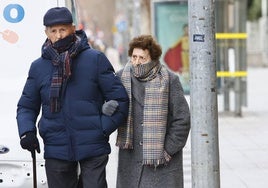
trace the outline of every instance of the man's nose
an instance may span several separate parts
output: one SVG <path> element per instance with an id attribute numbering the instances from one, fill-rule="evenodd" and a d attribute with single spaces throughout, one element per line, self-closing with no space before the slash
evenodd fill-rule
<path id="1" fill-rule="evenodd" d="M 63 38 L 62 37 L 62 33 L 61 32 L 57 32 L 56 34 L 56 38 L 59 39 Z"/>

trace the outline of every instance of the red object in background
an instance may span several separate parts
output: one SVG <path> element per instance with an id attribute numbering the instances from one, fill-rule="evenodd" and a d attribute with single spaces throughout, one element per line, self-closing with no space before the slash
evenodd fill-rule
<path id="1" fill-rule="evenodd" d="M 83 30 L 85 28 L 83 23 L 79 23 L 78 26 L 78 30 Z"/>
<path id="2" fill-rule="evenodd" d="M 164 57 L 164 60 L 167 65 L 171 70 L 175 72 L 180 72 L 181 74 L 182 70 L 182 59 L 181 55 L 182 47 L 181 43 L 178 43 L 177 45 L 173 47 L 168 49 Z"/>

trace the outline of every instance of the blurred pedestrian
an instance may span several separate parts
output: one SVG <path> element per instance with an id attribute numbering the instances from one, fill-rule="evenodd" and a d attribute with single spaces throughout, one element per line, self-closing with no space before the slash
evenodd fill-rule
<path id="1" fill-rule="evenodd" d="M 190 115 L 188 103 L 186 101 L 179 77 L 174 73 L 168 70 L 159 60 L 162 53 L 161 47 L 151 35 L 142 35 L 132 39 L 129 45 L 128 53 L 130 60 L 123 69 L 117 73 L 121 79 L 128 93 L 130 101 L 129 108 L 128 121 L 122 126 L 118 127 L 117 145 L 119 148 L 119 153 L 117 177 L 117 188 L 161 188 L 165 187 L 170 188 L 183 188 L 183 156 L 182 152 L 187 140 L 190 128 Z"/>
<path id="2" fill-rule="evenodd" d="M 105 169 L 108 159 L 108 155 L 111 151 L 109 140 L 109 135 L 113 132 L 126 120 L 128 112 L 128 96 L 125 89 L 120 80 L 116 75 L 111 64 L 105 55 L 101 52 L 90 48 L 87 39 L 85 32 L 81 30 L 76 31 L 74 26 L 71 12 L 66 7 L 56 7 L 48 10 L 44 16 L 43 21 L 47 38 L 42 47 L 42 55 L 32 63 L 29 71 L 27 80 L 17 106 L 17 121 L 21 147 L 32 152 L 40 152 L 38 137 L 36 136 L 38 131 L 44 143 L 44 153 L 46 174 L 49 188 L 76 188 L 78 183 L 78 164 L 80 167 L 83 187 L 106 188 L 107 186 Z M 38 123 L 38 130 L 35 125 L 40 111 L 41 108 L 43 110 Z M 108 108 L 110 102 L 114 108 Z"/>

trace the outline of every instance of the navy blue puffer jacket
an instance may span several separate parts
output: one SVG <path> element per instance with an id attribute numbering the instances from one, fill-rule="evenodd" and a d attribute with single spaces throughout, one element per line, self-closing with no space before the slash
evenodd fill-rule
<path id="1" fill-rule="evenodd" d="M 29 72 L 27 80 L 17 107 L 17 120 L 20 137 L 27 132 L 32 131 L 37 132 L 36 123 L 41 108 L 41 115 L 38 124 L 38 131 L 44 142 L 44 158 L 53 158 L 72 161 L 76 161 L 91 157 L 110 153 L 109 135 L 114 131 L 126 120 L 128 113 L 128 96 L 120 80 L 115 74 L 112 66 L 104 54 L 89 47 L 87 41 L 86 37 L 83 31 L 77 31 L 76 34 L 83 39 L 79 47 L 80 51 L 78 55 L 72 60 L 72 74 L 67 83 L 65 89 L 61 102 L 62 106 L 60 112 L 54 113 L 50 112 L 50 106 L 49 97 L 53 68 L 51 60 L 45 57 L 41 57 L 32 63 Z M 101 109 L 104 101 L 115 100 L 120 104 L 118 110 L 111 116 L 102 115 Z"/>

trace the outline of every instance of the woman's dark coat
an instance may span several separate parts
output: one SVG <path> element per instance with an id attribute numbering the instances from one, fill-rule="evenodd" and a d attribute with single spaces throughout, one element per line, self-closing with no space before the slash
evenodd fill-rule
<path id="1" fill-rule="evenodd" d="M 119 127 L 126 119 L 128 112 L 128 96 L 120 80 L 115 74 L 112 66 L 104 54 L 96 50 L 89 48 L 85 34 L 81 31 L 76 32 L 83 40 L 79 48 L 81 52 L 72 60 L 72 73 L 67 83 L 63 88 L 61 101 L 62 105 L 59 113 L 51 113 L 50 108 L 49 96 L 53 67 L 51 60 L 45 57 L 41 57 L 33 62 L 31 65 L 26 83 L 24 87 L 22 95 L 18 103 L 17 114 L 17 120 L 20 136 L 30 131 L 37 131 L 35 124 L 41 108 L 42 113 L 38 125 L 40 135 L 43 139 L 44 145 L 44 158 L 53 158 L 72 161 L 82 160 L 86 158 L 110 153 L 109 135 Z M 103 103 L 110 100 L 116 100 L 119 104 L 119 108 L 111 117 L 104 115 L 101 111 Z"/>
<path id="2" fill-rule="evenodd" d="M 169 72 L 170 83 L 169 88 L 169 106 L 168 119 L 167 132 L 166 132 L 164 148 L 172 158 L 170 162 L 166 165 L 161 165 L 156 168 L 142 165 L 142 130 L 144 103 L 144 89 L 146 82 L 140 82 L 132 76 L 132 95 L 134 133 L 134 150 L 127 150 L 119 149 L 118 169 L 117 178 L 117 188 L 183 188 L 183 155 L 182 150 L 186 143 L 190 128 L 190 117 L 189 108 L 184 96 L 180 81 L 178 76 L 171 72 Z M 123 74 L 120 71 L 118 75 Z"/>

